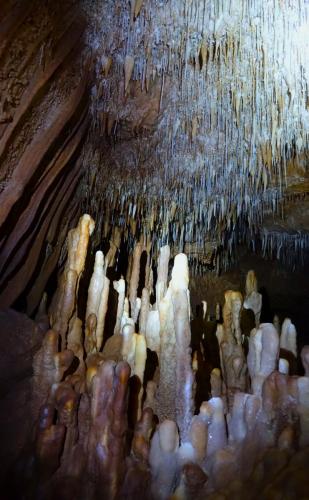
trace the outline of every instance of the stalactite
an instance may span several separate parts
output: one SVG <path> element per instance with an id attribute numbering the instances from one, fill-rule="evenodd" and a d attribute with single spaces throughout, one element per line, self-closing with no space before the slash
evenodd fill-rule
<path id="1" fill-rule="evenodd" d="M 260 223 L 269 212 L 279 214 L 285 203 L 285 193 L 287 182 L 286 163 L 302 164 L 308 137 L 306 113 L 306 76 L 301 69 L 306 59 L 301 32 L 308 16 L 307 5 L 294 2 L 279 7 L 279 0 L 251 4 L 223 3 L 220 12 L 209 2 L 194 2 L 189 9 L 184 1 L 172 0 L 169 8 L 151 0 L 141 8 L 141 2 L 132 2 L 120 7 L 112 2 L 97 5 L 102 17 L 111 20 L 106 30 L 99 26 L 88 34 L 91 45 L 97 49 L 97 67 L 102 68 L 102 54 L 113 53 L 113 64 L 96 85 L 105 87 L 103 94 L 98 91 L 93 94 L 92 110 L 95 118 L 98 108 L 115 116 L 120 141 L 114 152 L 100 152 L 100 161 L 114 166 L 112 175 L 105 176 L 103 168 L 91 196 L 105 195 L 105 211 L 110 213 L 111 199 L 114 222 L 121 227 L 126 219 L 128 234 L 138 241 L 139 231 L 148 235 L 155 227 L 158 246 L 179 244 L 178 251 L 182 251 L 185 243 L 191 243 L 203 253 L 209 242 L 214 241 L 217 250 L 221 243 L 228 255 L 216 263 L 225 269 L 240 238 L 244 243 L 253 245 L 266 237 Z M 149 128 L 148 116 L 155 116 L 154 106 L 140 118 L 133 117 L 137 112 L 129 95 L 129 88 L 149 92 L 149 101 L 155 100 L 158 114 Z M 130 148 L 132 155 L 122 155 L 122 135 L 129 121 L 134 132 L 145 124 L 146 138 L 138 138 Z M 308 245 L 306 232 L 297 235 L 300 252 L 303 256 Z M 278 252 L 278 257 L 284 260 L 290 252 L 276 244 L 267 254 Z M 135 173 L 147 163 L 148 176 L 142 179 Z M 296 65 L 285 55 L 288 47 L 295 55 Z M 115 31 L 127 43 L 121 44 L 114 37 Z M 117 199 L 118 187 L 122 185 L 122 195 Z M 123 88 L 129 101 L 123 102 Z M 191 212 L 193 197 L 196 210 Z M 276 66 L 281 68 L 280 74 L 275 70 Z"/>

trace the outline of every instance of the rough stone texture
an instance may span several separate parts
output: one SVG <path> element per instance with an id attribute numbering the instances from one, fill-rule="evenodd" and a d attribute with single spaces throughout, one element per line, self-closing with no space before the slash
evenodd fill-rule
<path id="1" fill-rule="evenodd" d="M 307 273 L 289 274 L 276 262 L 280 259 L 291 265 L 304 264 L 309 245 L 308 207 L 308 118 L 307 77 L 302 62 L 306 54 L 297 43 L 298 23 L 305 19 L 306 2 L 271 2 L 176 0 L 164 1 L 64 0 L 2 0 L 0 14 L 0 307 L 13 305 L 34 313 L 46 286 L 64 260 L 63 241 L 84 208 L 98 221 L 93 246 L 106 245 L 114 228 L 120 226 L 118 241 L 132 249 L 142 233 L 148 253 L 144 279 L 135 280 L 135 289 L 148 285 L 146 275 L 155 262 L 159 244 L 172 242 L 172 256 L 183 250 L 190 255 L 193 270 L 228 267 L 240 241 L 253 246 L 273 259 L 269 263 L 244 255 L 235 269 L 216 278 L 212 273 L 191 283 L 193 303 L 206 299 L 212 316 L 226 289 L 244 290 L 246 270 L 255 268 L 263 293 L 262 321 L 271 321 L 274 313 L 291 316 L 299 333 L 299 348 L 304 342 L 309 318 Z M 94 482 L 98 479 L 98 495 L 116 496 L 127 467 L 124 497 L 142 497 L 151 480 L 147 463 L 137 463 L 134 454 L 126 465 L 127 429 L 128 368 L 105 359 L 121 360 L 121 338 L 111 337 L 103 352 L 88 358 L 88 380 L 80 382 L 80 373 L 70 373 L 62 383 L 74 355 L 66 350 L 58 354 L 57 336 L 51 334 L 50 362 L 34 378 L 44 405 L 36 438 L 35 461 L 44 482 L 60 465 L 60 473 L 37 495 L 62 498 L 85 497 L 80 487 L 85 466 L 80 447 L 90 434 L 88 472 Z M 33 436 L 30 404 L 33 357 L 41 342 L 42 331 L 30 319 L 11 310 L 0 312 L 0 379 L 1 477 Z M 287 461 L 286 453 L 268 452 L 245 489 L 259 489 L 262 496 L 275 495 L 286 485 L 300 496 L 309 489 L 306 469 L 308 449 L 302 455 Z M 197 379 L 196 401 L 202 402 L 209 394 L 209 373 L 219 363 L 214 321 L 195 318 L 197 334 L 192 343 L 199 350 Z M 234 479 L 236 458 L 228 449 L 220 455 L 227 474 L 217 469 L 217 488 L 227 488 L 226 497 L 251 498 Z M 182 493 L 197 499 L 207 477 L 192 463 L 181 471 Z M 266 386 L 269 402 L 284 387 L 285 376 L 276 373 Z M 172 360 L 166 359 L 169 386 L 166 395 L 174 384 L 186 389 Z M 134 453 L 141 447 L 146 462 L 149 433 L 134 437 Z M 291 41 L 294 62 L 286 79 L 286 47 Z M 91 395 L 83 392 L 93 374 L 96 393 L 90 406 Z M 170 339 L 161 338 L 164 349 L 171 347 Z M 77 388 L 80 387 L 81 403 L 77 414 Z M 168 473 L 169 459 L 163 466 L 162 473 Z M 277 480 L 269 487 L 271 472 Z M 27 480 L 32 481 L 31 470 L 26 471 Z M 90 94 L 92 114 L 87 113 Z M 279 405 L 286 412 L 284 397 Z M 233 381 L 233 388 L 245 390 Z M 109 366 L 111 374 L 103 376 Z M 53 382 L 61 383 L 51 390 Z"/>
<path id="2" fill-rule="evenodd" d="M 136 18 L 130 10 L 135 3 L 94 0 L 68 0 L 42 3 L 38 0 L 6 0 L 1 4 L 0 25 L 0 262 L 0 305 L 7 306 L 14 304 L 32 314 L 63 255 L 61 251 L 67 229 L 75 224 L 82 208 L 97 220 L 93 248 L 110 238 L 113 224 L 121 225 L 123 241 L 132 249 L 141 232 L 147 233 L 152 245 L 151 254 L 155 257 L 159 244 L 169 242 L 173 253 L 185 250 L 195 270 L 227 267 L 240 239 L 249 245 L 262 242 L 262 253 L 293 264 L 305 260 L 309 246 L 308 205 L 307 105 L 304 101 L 304 73 L 298 63 L 293 66 L 290 82 L 284 83 L 280 92 L 271 62 L 283 54 L 273 52 L 272 35 L 281 49 L 285 42 L 282 28 L 264 37 L 253 35 L 251 19 L 268 19 L 268 13 L 276 24 L 295 15 L 288 4 L 282 9 L 268 11 L 269 4 L 253 4 L 239 23 L 241 6 L 224 5 L 222 16 L 212 2 L 205 2 L 203 16 L 200 2 L 193 2 L 190 9 L 184 0 L 158 3 L 153 0 L 142 2 Z M 272 102 L 264 121 L 258 118 L 262 103 Z M 270 63 L 265 68 L 261 54 L 267 50 Z M 124 62 L 133 61 L 132 73 L 126 72 Z M 291 117 L 298 116 L 297 127 L 288 124 Z M 297 41 L 294 54 L 305 55 Z M 256 109 L 251 117 L 242 111 L 246 109 Z M 271 109 L 274 98 L 279 111 Z M 258 34 L 265 24 L 255 25 Z M 289 101 L 293 86 L 293 107 Z M 301 6 L 300 18 L 306 7 Z"/>
<path id="3" fill-rule="evenodd" d="M 28 312 L 32 313 L 38 304 L 47 282 L 57 263 L 68 226 L 75 221 L 79 211 L 78 200 L 80 193 L 79 183 L 81 174 L 81 165 L 78 161 L 87 131 L 88 115 L 88 100 L 89 58 L 84 50 L 84 39 L 85 21 L 78 2 L 70 0 L 43 3 L 37 0 L 4 2 L 5 8 L 1 6 L 0 29 L 0 169 L 0 263 L 1 274 L 0 285 L 0 307 L 10 306 L 22 295 L 20 306 L 25 307 L 25 295 L 28 294 Z M 36 285 L 36 277 L 43 266 L 44 271 Z"/>
<path id="4" fill-rule="evenodd" d="M 31 420 L 31 408 L 30 404 L 32 383 L 32 362 L 34 354 L 40 347 L 44 333 L 35 322 L 29 319 L 26 315 L 7 309 L 0 312 L 0 426 L 1 430 L 0 469 L 0 482 L 5 475 L 8 468 L 17 457 L 31 435 L 33 424 Z"/>

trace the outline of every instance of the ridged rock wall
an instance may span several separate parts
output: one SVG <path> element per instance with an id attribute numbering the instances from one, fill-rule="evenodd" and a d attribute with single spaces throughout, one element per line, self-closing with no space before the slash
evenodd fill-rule
<path id="1" fill-rule="evenodd" d="M 28 312 L 32 313 L 38 303 L 48 280 L 58 261 L 68 227 L 73 225 L 79 215 L 79 194 L 82 171 L 80 162 L 81 152 L 88 126 L 88 89 L 90 58 L 84 49 L 84 34 L 86 24 L 80 9 L 79 3 L 73 0 L 50 2 L 32 1 L 2 1 L 0 12 L 0 274 L 0 306 L 5 307 L 13 304 L 22 295 L 27 297 Z"/>

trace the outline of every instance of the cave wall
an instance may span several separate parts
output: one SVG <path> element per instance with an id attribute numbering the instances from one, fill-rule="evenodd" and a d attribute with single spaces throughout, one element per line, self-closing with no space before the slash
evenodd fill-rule
<path id="1" fill-rule="evenodd" d="M 80 213 L 79 203 L 81 184 L 81 154 L 89 123 L 88 108 L 90 57 L 85 50 L 84 37 L 86 22 L 78 1 L 70 0 L 52 2 L 36 0 L 9 1 L 1 1 L 0 18 L 0 194 L 1 198 L 0 215 L 0 305 L 4 307 L 14 304 L 21 294 L 27 298 L 28 313 L 32 313 L 38 303 L 50 276 L 57 264 L 68 227 L 74 224 Z"/>

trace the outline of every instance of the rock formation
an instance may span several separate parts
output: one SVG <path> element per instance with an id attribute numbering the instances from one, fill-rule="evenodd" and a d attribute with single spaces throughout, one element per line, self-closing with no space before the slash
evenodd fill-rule
<path id="1" fill-rule="evenodd" d="M 130 317 L 136 310 L 125 297 L 126 306 L 115 309 L 114 323 L 119 325 L 119 314 L 122 309 L 121 330 L 107 330 L 104 320 L 98 337 L 98 317 L 108 311 L 107 300 L 103 301 L 105 277 L 103 251 L 96 251 L 93 272 L 88 272 L 88 295 L 84 316 L 80 319 L 79 299 L 84 292 L 78 286 L 82 271 L 87 272 L 87 257 L 95 222 L 87 215 L 83 215 L 75 229 L 71 230 L 67 239 L 67 259 L 48 313 L 44 312 L 44 300 L 35 323 L 15 313 L 7 312 L 2 315 L 2 325 L 18 325 L 28 345 L 30 340 L 27 336 L 31 330 L 33 347 L 16 374 L 33 369 L 17 394 L 18 399 L 13 407 L 14 413 L 22 395 L 27 394 L 27 419 L 20 428 L 14 447 L 6 444 L 10 459 L 7 468 L 3 470 L 5 488 L 14 495 L 49 498 L 61 497 L 94 499 L 103 496 L 111 499 L 140 497 L 149 500 L 176 498 L 214 498 L 218 495 L 256 498 L 268 490 L 281 491 L 282 487 L 278 473 L 284 478 L 297 459 L 301 471 L 307 456 L 309 443 L 307 355 L 308 345 L 300 353 L 306 375 L 300 376 L 290 375 L 279 360 L 280 345 L 291 346 L 285 340 L 290 334 L 293 338 L 292 347 L 296 344 L 290 320 L 285 321 L 281 338 L 272 323 L 262 323 L 250 333 L 248 352 L 240 327 L 241 293 L 229 290 L 225 294 L 222 324 L 217 323 L 217 335 L 213 334 L 212 341 L 217 342 L 221 353 L 219 365 L 208 374 L 212 394 L 198 408 L 194 404 L 194 394 L 199 382 L 194 379 L 199 370 L 199 351 L 191 352 L 189 280 L 187 257 L 181 253 L 175 256 L 171 275 L 158 273 L 159 284 L 149 285 L 146 305 L 149 313 L 159 310 L 159 351 L 155 352 L 152 338 L 139 331 L 139 320 Z M 125 288 L 136 305 L 139 298 L 138 286 L 141 270 L 130 281 L 132 287 L 116 285 L 121 305 Z M 306 492 L 307 480 L 295 471 L 287 483 L 292 485 L 294 476 L 299 478 L 299 492 Z M 8 390 L 15 377 L 3 380 L 3 390 Z M 18 423 L 17 414 L 12 421 L 5 421 L 8 430 Z M 160 290 L 156 300 L 148 300 L 155 290 Z M 9 400 L 3 400 L 4 412 L 9 408 Z M 252 480 L 255 490 L 248 493 L 248 486 Z M 153 356 L 157 357 L 158 366 L 153 365 Z M 16 354 L 14 343 L 9 351 Z M 138 272 L 133 264 L 132 273 Z M 19 416 L 24 414 L 19 406 Z"/>
<path id="2" fill-rule="evenodd" d="M 1 498 L 153 500 L 304 498 L 308 495 L 309 417 L 309 292 L 308 155 L 309 147 L 308 54 L 309 1 L 253 0 L 168 0 L 1 0 L 0 4 L 0 320 Z"/>

